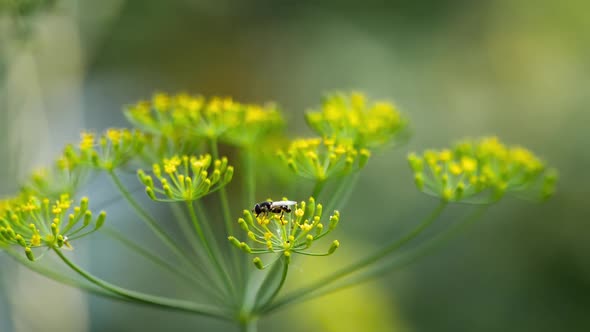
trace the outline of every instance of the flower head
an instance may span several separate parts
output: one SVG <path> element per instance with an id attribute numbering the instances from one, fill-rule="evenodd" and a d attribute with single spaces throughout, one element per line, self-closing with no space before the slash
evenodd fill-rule
<path id="1" fill-rule="evenodd" d="M 73 202 L 68 194 L 64 194 L 58 199 L 53 201 L 48 198 L 38 198 L 34 196 L 16 198 L 11 200 L 6 200 L 0 204 L 0 242 L 9 245 L 17 245 L 24 248 L 26 256 L 31 260 L 36 259 L 32 249 L 42 247 L 59 248 L 65 245 L 70 247 L 70 242 L 87 235 L 97 230 L 104 224 L 106 213 L 102 212 L 95 218 L 88 207 L 89 202 L 87 198 L 82 198 L 77 206 L 73 206 Z"/>
<path id="2" fill-rule="evenodd" d="M 367 148 L 371 149 L 381 147 L 404 138 L 408 123 L 391 103 L 382 101 L 368 102 L 363 94 L 357 93 L 353 93 L 349 95 L 337 94 L 329 95 L 324 101 L 320 110 L 306 112 L 307 123 L 321 136 L 351 143 L 357 148 Z"/>
<path id="3" fill-rule="evenodd" d="M 284 121 L 280 113 L 274 104 L 268 104 L 263 106 L 257 105 L 241 105 L 237 112 L 233 112 L 232 117 L 233 125 L 221 136 L 221 140 L 229 144 L 241 147 L 253 147 L 256 143 L 264 141 L 267 138 L 279 132 L 284 126 Z"/>
<path id="4" fill-rule="evenodd" d="M 338 143 L 332 139 L 327 139 L 314 138 L 310 139 L 300 139 L 294 140 L 286 151 L 279 151 L 279 156 L 290 169 L 296 174 L 302 177 L 322 181 L 332 177 L 337 177 L 349 174 L 362 168 L 368 160 L 370 153 L 367 149 L 355 149 L 352 144 Z"/>
<path id="5" fill-rule="evenodd" d="M 128 163 L 133 159 L 140 156 L 146 142 L 146 137 L 142 132 L 135 130 L 110 128 L 102 135 L 97 137 L 94 133 L 84 132 L 81 133 L 81 140 L 78 146 L 78 154 L 73 157 L 80 162 L 91 167 L 108 171 L 112 171 L 117 168 Z M 72 145 L 67 148 L 71 151 L 76 151 Z"/>
<path id="6" fill-rule="evenodd" d="M 85 181 L 88 175 L 88 170 L 80 164 L 79 158 L 73 150 L 73 146 L 67 146 L 62 155 L 49 167 L 39 169 L 33 172 L 23 186 L 23 192 L 38 197 L 46 197 L 52 199 L 56 199 L 65 193 L 73 195 Z"/>
<path id="7" fill-rule="evenodd" d="M 523 194 L 531 194 L 537 197 L 545 198 L 552 194 L 556 180 L 556 173 L 552 170 L 547 170 L 544 163 L 528 150 L 518 146 L 508 147 L 502 144 L 495 136 L 478 140 L 465 140 L 456 144 L 453 149 L 433 150 L 427 150 L 420 156 L 413 153 L 409 155 L 408 160 L 413 171 L 417 187 L 424 192 L 440 197 L 446 201 L 480 202 L 487 203 L 498 199 L 506 193 Z"/>
<path id="8" fill-rule="evenodd" d="M 219 160 L 213 161 L 210 155 L 194 156 L 188 156 L 174 156 L 170 158 L 164 158 L 160 163 L 152 165 L 152 173 L 159 183 L 155 184 L 152 176 L 147 174 L 142 169 L 138 170 L 138 176 L 140 180 L 146 187 L 146 193 L 152 199 L 158 201 L 190 201 L 195 200 L 221 188 L 231 181 L 233 174 L 233 167 L 228 165 L 228 161 L 225 157 Z"/>
<path id="9" fill-rule="evenodd" d="M 252 254 L 281 253 L 289 258 L 292 253 L 316 256 L 324 256 L 332 254 L 339 246 L 339 241 L 333 241 L 327 252 L 319 254 L 308 252 L 314 242 L 325 236 L 335 229 L 339 221 L 340 215 L 336 210 L 329 218 L 328 225 L 324 225 L 321 220 L 322 212 L 322 204 L 316 204 L 315 199 L 311 198 L 307 202 L 303 201 L 291 208 L 291 212 L 285 213 L 263 213 L 256 216 L 250 211 L 244 209 L 243 216 L 237 222 L 253 244 L 252 247 L 245 242 L 240 242 L 234 235 L 228 238 L 232 244 L 246 252 Z M 261 260 L 257 257 L 254 261 L 257 267 L 262 268 Z"/>
<path id="10" fill-rule="evenodd" d="M 230 98 L 214 97 L 208 100 L 201 96 L 192 96 L 185 94 L 180 94 L 173 96 L 161 93 L 156 93 L 150 102 L 143 101 L 127 108 L 125 112 L 126 116 L 134 125 L 143 130 L 165 139 L 170 144 L 180 147 L 194 146 L 204 139 L 211 139 L 220 140 L 232 145 L 243 146 L 250 146 L 260 141 L 277 129 L 282 127 L 283 123 L 282 117 L 274 104 L 258 105 L 241 104 Z"/>

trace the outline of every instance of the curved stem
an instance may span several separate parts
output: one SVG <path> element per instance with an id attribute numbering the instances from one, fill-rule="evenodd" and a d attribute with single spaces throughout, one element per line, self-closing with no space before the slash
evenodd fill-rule
<path id="1" fill-rule="evenodd" d="M 161 228 L 153 217 L 143 209 L 127 190 L 118 177 L 114 172 L 109 172 L 110 177 L 122 195 L 135 211 L 141 219 L 150 229 L 168 248 L 179 259 L 186 265 L 191 267 L 196 271 L 203 274 L 203 271 L 189 259 L 184 255 L 182 251 L 165 231 Z"/>
<path id="2" fill-rule="evenodd" d="M 395 251 L 405 244 L 419 235 L 438 218 L 448 203 L 441 202 L 437 208 L 414 229 L 401 238 L 391 243 L 377 252 L 357 262 L 331 274 L 310 285 L 292 293 L 276 303 L 263 309 L 262 313 L 273 311 L 287 304 L 295 301 L 313 292 L 362 269 L 382 259 Z"/>
<path id="3" fill-rule="evenodd" d="M 240 330 L 240 332 L 257 332 L 257 320 L 256 318 L 252 318 L 246 320 L 240 321 L 240 326 L 239 324 Z"/>
<path id="4" fill-rule="evenodd" d="M 104 226 L 100 230 L 134 252 L 156 265 L 160 267 L 165 271 L 170 273 L 174 277 L 187 283 L 192 286 L 198 286 L 201 291 L 212 298 L 221 300 L 219 294 L 211 290 L 210 285 L 204 285 L 202 279 L 195 275 L 190 274 L 174 265 L 167 262 L 163 259 L 153 254 L 148 250 L 144 248 L 140 245 L 127 238 L 114 229 Z"/>
<path id="5" fill-rule="evenodd" d="M 156 296 L 140 292 L 126 289 L 107 282 L 94 276 L 77 265 L 70 260 L 62 253 L 60 249 L 53 248 L 59 257 L 73 270 L 93 284 L 115 294 L 127 299 L 137 302 L 152 305 L 169 309 L 187 312 L 201 315 L 223 320 L 229 320 L 230 314 L 220 309 L 206 305 L 194 303 L 187 301 Z"/>
<path id="6" fill-rule="evenodd" d="M 203 248 L 202 246 L 199 246 L 199 239 L 197 235 L 193 230 L 192 223 L 178 204 L 178 202 L 174 202 L 169 204 L 172 212 L 179 226 L 181 232 L 186 241 L 190 246 L 199 260 L 206 260 L 206 256 L 202 254 Z M 198 220 L 202 220 L 200 216 Z"/>
<path id="7" fill-rule="evenodd" d="M 92 294 L 107 297 L 116 297 L 121 300 L 120 297 L 111 293 L 107 292 L 102 289 L 67 276 L 51 269 L 43 266 L 38 263 L 31 262 L 20 254 L 15 252 L 12 249 L 7 248 L 3 249 L 14 259 L 29 269 L 52 280 L 62 284 L 77 288 Z"/>
<path id="8" fill-rule="evenodd" d="M 244 171 L 242 172 L 243 178 L 243 184 L 245 185 L 244 196 L 244 206 L 253 206 L 256 200 L 256 176 L 255 169 L 256 161 L 252 146 L 247 146 L 242 151 L 242 158 L 244 167 Z M 240 302 L 244 305 L 249 279 L 249 267 L 250 261 L 247 259 L 242 259 L 233 252 L 232 255 L 237 263 L 238 269 L 238 281 L 242 288 L 242 292 Z M 249 243 L 250 239 L 245 240 Z"/>
<path id="9" fill-rule="evenodd" d="M 255 174 L 256 161 L 251 147 L 248 147 L 243 150 L 243 157 L 244 169 L 243 176 L 244 174 L 245 194 L 244 196 L 246 201 L 244 206 L 249 206 L 255 203 L 256 197 L 256 172 Z"/>
<path id="10" fill-rule="evenodd" d="M 171 203 L 170 206 L 173 214 L 178 222 L 182 234 L 194 252 L 198 260 L 207 264 L 206 266 L 201 264 L 202 268 L 206 271 L 216 268 L 211 263 L 211 262 L 208 258 L 207 253 L 203 253 L 204 245 L 199 239 L 192 226 L 192 221 L 186 215 L 184 210 L 176 203 Z M 207 273 L 205 276 L 207 284 L 215 288 L 216 292 L 220 294 L 224 292 L 225 288 L 218 278 Z M 205 220 L 205 226 L 207 226 L 206 218 L 199 214 L 197 214 L 197 220 Z M 209 229 L 203 229 L 205 236 L 212 236 Z M 198 207 L 199 204 L 198 199 L 195 203 Z"/>
<path id="11" fill-rule="evenodd" d="M 235 234 L 235 232 L 233 220 L 227 194 L 226 187 L 222 186 L 219 191 L 219 194 L 221 205 L 226 234 L 229 235 Z M 241 264 L 236 252 L 234 250 L 230 250 L 230 255 L 233 266 L 234 271 L 237 276 L 238 284 L 245 287 L 245 279 L 241 272 L 242 270 Z M 216 138 L 211 138 L 210 145 L 212 156 L 215 160 L 220 158 L 219 153 L 218 147 L 218 143 Z"/>
<path id="12" fill-rule="evenodd" d="M 312 191 L 312 196 L 317 202 L 319 199 L 319 197 L 324 187 L 326 181 L 324 180 L 317 180 Z"/>
<path id="13" fill-rule="evenodd" d="M 204 234 L 198 219 L 197 218 L 194 207 L 191 201 L 186 202 L 189 214 L 196 232 L 203 244 L 209 258 L 214 265 L 218 273 L 220 278 L 222 278 L 228 292 L 231 294 L 235 291 L 234 286 L 231 281 L 227 273 L 221 264 L 221 263 L 213 251 L 211 246 L 207 238 Z"/>
<path id="14" fill-rule="evenodd" d="M 346 203 L 351 192 L 355 185 L 359 175 L 358 176 L 358 172 L 348 176 L 339 183 L 334 194 L 330 196 L 330 197 L 325 207 L 324 212 L 331 213 L 335 209 L 339 209 L 339 207 Z"/>
<path id="15" fill-rule="evenodd" d="M 224 185 L 219 190 L 223 216 L 227 234 L 233 234 L 233 226 L 231 214 L 227 196 L 227 192 Z M 211 139 L 211 150 L 214 161 L 215 160 L 219 159 L 219 155 L 217 141 L 216 139 Z"/>
<path id="16" fill-rule="evenodd" d="M 485 205 L 458 222 L 445 231 L 437 235 L 415 249 L 400 258 L 354 277 L 337 284 L 325 288 L 301 298 L 298 303 L 314 299 L 323 296 L 367 282 L 374 279 L 382 276 L 386 273 L 405 267 L 415 262 L 419 259 L 432 252 L 433 249 L 438 248 L 446 243 L 468 227 L 480 217 L 487 209 L 490 205 Z"/>
<path id="17" fill-rule="evenodd" d="M 281 277 L 281 278 L 278 285 L 269 298 L 263 305 L 262 308 L 272 303 L 273 301 L 279 293 L 285 283 L 288 272 L 289 260 L 287 257 L 283 256 L 282 258 L 284 261 Z"/>

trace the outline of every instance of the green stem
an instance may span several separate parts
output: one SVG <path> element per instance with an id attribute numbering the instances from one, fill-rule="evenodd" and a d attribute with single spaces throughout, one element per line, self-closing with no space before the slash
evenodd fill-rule
<path id="1" fill-rule="evenodd" d="M 94 286 L 80 281 L 43 266 L 36 262 L 31 262 L 20 254 L 8 248 L 3 249 L 13 258 L 29 269 L 35 272 L 59 283 L 80 289 L 92 294 L 107 297 L 114 297 L 121 299 L 120 297 L 112 294 Z"/>
<path id="2" fill-rule="evenodd" d="M 163 259 L 153 254 L 148 250 L 144 248 L 140 245 L 132 241 L 120 233 L 116 230 L 109 227 L 104 227 L 100 230 L 134 252 L 138 254 L 147 260 L 160 267 L 165 271 L 169 273 L 176 278 L 186 282 L 192 286 L 196 285 L 204 293 L 210 297 L 216 299 L 221 300 L 218 293 L 211 290 L 210 284 L 203 284 L 203 279 L 196 275 L 190 274 L 174 265 L 167 262 Z"/>
<path id="3" fill-rule="evenodd" d="M 189 213 L 191 219 L 196 232 L 203 244 L 209 258 L 214 265 L 220 277 L 223 281 L 229 294 L 234 294 L 235 288 L 230 279 L 228 274 L 222 266 L 220 261 L 213 251 L 211 246 L 207 238 L 204 233 L 198 220 L 196 214 L 194 207 L 191 201 L 186 202 Z"/>
<path id="4" fill-rule="evenodd" d="M 325 207 L 324 211 L 328 213 L 332 213 L 334 209 L 339 209 L 341 205 L 345 204 L 359 176 L 357 171 L 357 173 L 348 176 L 340 182 L 336 190 L 334 195 L 331 195 Z"/>
<path id="5" fill-rule="evenodd" d="M 213 240 L 209 242 L 211 250 L 215 253 L 219 253 L 218 256 L 222 263 L 225 263 L 225 259 L 222 251 L 220 247 L 220 240 L 213 231 L 210 220 L 211 220 L 207 214 L 202 200 L 197 200 L 193 202 L 195 208 L 194 211 L 198 221 L 199 221 L 203 232 L 203 234 L 208 238 Z M 212 262 L 205 257 L 204 261 L 208 263 L 208 269 L 215 269 L 215 266 L 212 266 Z M 215 278 L 215 282 L 223 287 L 227 288 L 223 282 L 220 278 Z M 227 241 L 226 236 L 223 236 L 221 241 Z M 189 232 L 192 234 L 198 238 L 196 232 Z M 202 256 L 204 250 L 200 250 L 199 254 Z M 203 246 L 204 244 L 198 241 L 196 242 Z M 191 222 L 187 220 L 190 225 Z"/>
<path id="6" fill-rule="evenodd" d="M 159 226 L 154 218 L 142 208 L 127 190 L 118 177 L 114 172 L 109 172 L 110 177 L 122 195 L 135 211 L 141 219 L 150 229 L 168 248 L 174 254 L 186 265 L 191 267 L 198 272 L 203 272 L 188 258 L 176 244 L 169 235 L 165 233 L 163 229 Z"/>
<path id="7" fill-rule="evenodd" d="M 445 244 L 451 239 L 458 235 L 460 231 L 464 231 L 469 226 L 473 224 L 487 209 L 490 205 L 485 205 L 475 211 L 462 220 L 458 222 L 447 230 L 439 234 L 400 258 L 385 264 L 374 269 L 353 277 L 345 281 L 331 286 L 303 297 L 298 302 L 307 301 L 339 291 L 344 289 L 349 288 L 382 276 L 386 273 L 396 270 L 409 265 L 436 249 Z"/>
<path id="8" fill-rule="evenodd" d="M 73 270 L 93 284 L 106 290 L 127 299 L 137 302 L 180 311 L 188 312 L 222 320 L 229 320 L 230 314 L 218 308 L 202 304 L 194 303 L 187 301 L 156 296 L 140 292 L 126 289 L 107 282 L 94 276 L 71 261 L 57 248 L 53 248 L 59 257 Z"/>
<path id="9" fill-rule="evenodd" d="M 227 196 L 227 192 L 224 186 L 219 189 L 222 208 L 222 212 L 224 217 L 224 221 L 226 229 L 227 234 L 233 234 L 233 226 L 231 214 Z M 218 145 L 216 139 L 211 139 L 211 149 L 214 161 L 215 160 L 219 159 Z"/>
<path id="10" fill-rule="evenodd" d="M 324 187 L 326 181 L 324 180 L 320 180 L 318 179 L 315 184 L 312 192 L 312 196 L 317 202 L 319 199 L 319 197 Z"/>
<path id="11" fill-rule="evenodd" d="M 241 321 L 240 320 L 239 329 L 240 327 L 240 332 L 256 332 L 258 331 L 257 326 L 257 319 L 255 318 L 252 318 Z"/>
<path id="12" fill-rule="evenodd" d="M 235 234 L 233 219 L 231 215 L 231 211 L 228 199 L 227 191 L 225 186 L 220 188 L 219 193 L 221 204 L 226 234 L 231 235 Z M 236 282 L 240 285 L 245 285 L 244 277 L 241 272 L 242 270 L 241 264 L 236 252 L 233 249 L 230 253 L 231 259 L 233 266 L 234 272 L 236 273 L 238 282 Z M 218 143 L 216 138 L 211 138 L 210 142 L 213 159 L 219 159 Z"/>
<path id="13" fill-rule="evenodd" d="M 255 155 L 251 146 L 247 146 L 242 151 L 242 157 L 244 168 L 244 172 L 242 172 L 243 178 L 243 183 L 245 187 L 244 196 L 245 201 L 243 206 L 252 206 L 256 201 L 256 172 L 255 174 L 256 164 Z M 242 259 L 233 252 L 232 255 L 237 262 L 238 270 L 238 281 L 242 287 L 242 291 L 240 303 L 244 304 L 249 280 L 249 264 L 251 264 L 249 259 Z M 250 239 L 247 237 L 247 243 L 250 243 Z"/>
<path id="14" fill-rule="evenodd" d="M 250 206 L 250 204 L 254 204 L 256 199 L 256 175 L 255 171 L 256 163 L 253 151 L 251 147 L 247 147 L 243 152 L 244 169 L 243 176 L 244 174 L 245 194 L 245 200 L 246 198 L 245 206 Z"/>
<path id="15" fill-rule="evenodd" d="M 377 252 L 357 262 L 331 274 L 312 284 L 288 295 L 280 301 L 263 309 L 262 312 L 265 313 L 275 310 L 287 304 L 295 301 L 317 290 L 335 282 L 340 279 L 371 265 L 392 253 L 408 242 L 415 238 L 419 235 L 438 218 L 448 203 L 441 202 L 438 207 L 414 229 L 401 238 L 391 243 Z"/>
<path id="16" fill-rule="evenodd" d="M 289 260 L 287 257 L 283 256 L 282 258 L 284 262 L 282 271 L 281 278 L 278 285 L 269 298 L 263 305 L 262 307 L 271 304 L 276 297 L 277 296 L 284 285 L 288 272 Z M 265 286 L 263 282 L 262 287 L 264 287 Z"/>
<path id="17" fill-rule="evenodd" d="M 202 250 L 203 248 L 199 246 L 199 239 L 193 230 L 191 226 L 191 222 L 178 204 L 178 202 L 174 202 L 169 204 L 173 215 L 178 223 L 180 230 L 186 241 L 190 246 L 194 252 L 197 257 L 202 260 L 206 260 L 206 257 L 202 255 Z"/>

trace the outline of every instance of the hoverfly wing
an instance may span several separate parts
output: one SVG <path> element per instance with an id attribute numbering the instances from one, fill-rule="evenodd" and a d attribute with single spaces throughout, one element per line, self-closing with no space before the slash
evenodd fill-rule
<path id="1" fill-rule="evenodd" d="M 285 201 L 273 201 L 271 205 L 272 206 L 292 206 L 298 203 L 295 201 L 283 200 Z"/>
<path id="2" fill-rule="evenodd" d="M 64 236 L 64 243 L 63 241 L 64 246 L 62 248 L 66 250 L 73 251 L 74 249 L 74 248 L 70 243 L 68 240 L 69 240 L 67 236 Z"/>

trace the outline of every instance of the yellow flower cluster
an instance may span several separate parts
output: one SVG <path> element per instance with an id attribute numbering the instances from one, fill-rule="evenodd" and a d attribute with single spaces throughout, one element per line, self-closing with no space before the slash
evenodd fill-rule
<path id="1" fill-rule="evenodd" d="M 41 197 L 46 197 L 52 199 L 57 199 L 62 194 L 66 193 L 72 196 L 85 181 L 89 171 L 81 164 L 80 159 L 74 150 L 73 146 L 69 145 L 64 151 L 60 157 L 49 167 L 38 169 L 32 173 L 24 184 L 22 190 L 25 194 Z"/>
<path id="2" fill-rule="evenodd" d="M 552 195 L 557 177 L 553 171 L 547 171 L 544 163 L 529 151 L 521 147 L 508 147 L 503 144 L 495 137 L 489 137 L 478 140 L 465 140 L 459 143 L 452 149 L 444 149 L 439 151 L 431 150 L 425 151 L 421 157 L 413 153 L 408 156 L 410 166 L 414 172 L 414 176 L 417 187 L 426 193 L 441 197 L 444 201 L 458 201 L 488 203 L 498 199 L 507 192 L 539 195 L 543 198 Z"/>
<path id="3" fill-rule="evenodd" d="M 127 108 L 125 113 L 130 122 L 142 130 L 167 139 L 171 143 L 177 145 L 194 145 L 204 138 L 220 140 L 226 143 L 238 146 L 251 146 L 270 134 L 276 129 L 281 128 L 284 122 L 276 106 L 272 104 L 262 105 L 253 105 L 237 103 L 230 98 L 224 98 L 214 97 L 208 100 L 201 96 L 191 96 L 187 94 L 170 95 L 159 93 L 154 95 L 151 101 L 143 101 Z"/>
<path id="4" fill-rule="evenodd" d="M 239 241 L 235 236 L 229 236 L 230 242 L 247 253 L 252 254 L 281 253 L 287 257 L 294 253 L 315 256 L 326 256 L 332 254 L 339 246 L 339 242 L 334 240 L 326 253 L 312 253 L 307 251 L 314 242 L 325 236 L 335 229 L 341 216 L 337 210 L 330 216 L 327 227 L 321 222 L 322 210 L 322 204 L 316 204 L 314 199 L 310 198 L 307 202 L 303 201 L 293 207 L 291 213 L 277 213 L 269 212 L 254 216 L 251 211 L 244 210 L 243 217 L 238 219 L 238 224 L 246 233 L 253 246 L 252 248 L 248 243 Z M 253 260 L 258 268 L 263 269 L 262 261 L 258 257 Z"/>
<path id="5" fill-rule="evenodd" d="M 66 147 L 70 152 L 69 160 L 77 160 L 85 165 L 89 165 L 95 168 L 104 170 L 109 172 L 123 165 L 140 156 L 147 140 L 146 136 L 142 132 L 135 130 L 110 128 L 104 134 L 97 137 L 94 133 L 86 132 L 81 132 L 81 139 L 78 145 L 77 154 L 75 147 L 71 146 Z"/>
<path id="6" fill-rule="evenodd" d="M 38 198 L 34 196 L 24 196 L 0 202 L 0 242 L 9 245 L 17 245 L 24 248 L 26 256 L 31 260 L 36 259 L 32 248 L 45 247 L 55 247 L 70 246 L 69 242 L 98 230 L 104 223 L 107 213 L 101 212 L 95 219 L 88 207 L 88 198 L 82 198 L 77 206 L 72 207 L 73 202 L 68 194 L 63 194 L 59 199 L 52 201 L 48 198 Z M 87 229 L 91 224 L 93 229 Z"/>
<path id="7" fill-rule="evenodd" d="M 152 168 L 153 175 L 160 182 L 155 185 L 152 176 L 147 174 L 142 169 L 138 170 L 138 178 L 146 187 L 146 194 L 152 199 L 156 201 L 172 202 L 173 201 L 192 201 L 204 196 L 221 188 L 231 181 L 233 174 L 233 167 L 228 165 L 228 161 L 225 157 L 219 160 L 212 161 L 211 155 L 206 155 L 198 156 L 174 156 L 170 158 L 164 158 L 161 163 L 154 164 Z M 213 169 L 210 172 L 211 165 Z"/>
<path id="8" fill-rule="evenodd" d="M 370 156 L 369 150 L 365 149 L 355 149 L 352 144 L 340 143 L 333 139 L 329 139 L 311 138 L 312 139 L 300 139 L 294 140 L 286 151 L 279 150 L 278 155 L 294 173 L 300 176 L 314 180 L 323 181 L 329 178 L 347 175 L 364 167 Z"/>
<path id="9" fill-rule="evenodd" d="M 310 111 L 306 113 L 306 119 L 311 128 L 323 137 L 334 139 L 340 142 L 349 142 L 358 148 L 378 148 L 399 140 L 406 137 L 408 122 L 397 110 L 392 104 L 384 101 L 368 102 L 362 93 L 351 93 L 350 95 L 334 94 L 327 97 L 318 111 Z"/>

